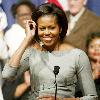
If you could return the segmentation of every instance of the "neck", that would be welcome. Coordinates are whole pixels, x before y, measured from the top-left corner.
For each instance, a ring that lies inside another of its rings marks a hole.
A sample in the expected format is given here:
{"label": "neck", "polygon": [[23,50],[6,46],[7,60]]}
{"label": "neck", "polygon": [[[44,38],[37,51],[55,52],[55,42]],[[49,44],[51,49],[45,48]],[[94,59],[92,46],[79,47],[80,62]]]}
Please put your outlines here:
{"label": "neck", "polygon": [[60,42],[58,42],[52,46],[47,46],[43,45],[42,48],[43,51],[49,51],[50,52],[55,51],[59,51]]}

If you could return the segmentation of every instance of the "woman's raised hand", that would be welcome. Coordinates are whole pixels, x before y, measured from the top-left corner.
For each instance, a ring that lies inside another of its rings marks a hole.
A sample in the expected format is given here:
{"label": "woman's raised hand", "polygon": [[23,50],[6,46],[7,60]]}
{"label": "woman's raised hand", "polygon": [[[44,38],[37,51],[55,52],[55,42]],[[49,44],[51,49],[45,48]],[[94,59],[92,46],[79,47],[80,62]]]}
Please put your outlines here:
{"label": "woman's raised hand", "polygon": [[26,33],[26,38],[30,41],[34,38],[36,26],[36,23],[35,22],[31,20],[27,20],[26,25],[25,31]]}

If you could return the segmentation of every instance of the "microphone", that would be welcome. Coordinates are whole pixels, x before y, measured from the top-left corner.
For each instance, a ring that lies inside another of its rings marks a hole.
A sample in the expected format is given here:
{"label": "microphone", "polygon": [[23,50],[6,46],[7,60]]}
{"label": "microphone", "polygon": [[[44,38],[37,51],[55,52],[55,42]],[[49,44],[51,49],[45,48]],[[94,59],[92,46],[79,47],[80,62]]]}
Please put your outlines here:
{"label": "microphone", "polygon": [[60,67],[58,66],[54,66],[54,71],[53,71],[55,75],[58,75]]}
{"label": "microphone", "polygon": [[58,75],[60,67],[58,66],[54,66],[54,70],[53,70],[55,77],[55,83],[54,81],[56,89],[55,90],[55,100],[57,100],[56,95],[57,97],[57,87],[56,76]]}

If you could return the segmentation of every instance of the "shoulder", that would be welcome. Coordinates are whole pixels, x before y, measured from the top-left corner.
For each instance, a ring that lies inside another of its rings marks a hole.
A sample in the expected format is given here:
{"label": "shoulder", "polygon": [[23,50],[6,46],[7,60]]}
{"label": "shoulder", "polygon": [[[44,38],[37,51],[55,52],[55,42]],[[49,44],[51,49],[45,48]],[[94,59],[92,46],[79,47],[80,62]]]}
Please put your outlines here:
{"label": "shoulder", "polygon": [[76,48],[74,49],[73,49],[72,53],[79,57],[82,56],[87,56],[87,55],[83,50]]}
{"label": "shoulder", "polygon": [[76,48],[74,48],[71,50],[71,54],[76,57],[80,57],[79,56],[83,55],[87,56],[85,52],[83,50]]}
{"label": "shoulder", "polygon": [[32,55],[34,55],[38,52],[36,51],[40,51],[40,45],[38,43],[34,43],[34,45],[31,44],[29,47],[28,46],[23,55],[23,57],[28,57]]}
{"label": "shoulder", "polygon": [[9,35],[13,33],[13,35],[16,29],[17,24],[13,24],[5,33],[5,37],[7,35]]}
{"label": "shoulder", "polygon": [[72,57],[76,56],[74,57],[79,57],[81,55],[86,55],[86,54],[83,50],[76,48],[73,46],[69,44],[65,43],[64,43],[60,46],[60,50],[63,51],[69,51],[70,54],[74,56]]}
{"label": "shoulder", "polygon": [[87,9],[86,10],[86,14],[85,15],[87,19],[88,22],[92,24],[89,24],[93,26],[94,27],[90,29],[94,31],[92,32],[100,32],[100,17],[95,14],[94,12]]}
{"label": "shoulder", "polygon": [[98,19],[98,16],[92,11],[86,8],[84,14],[84,16],[86,16],[91,19]]}
{"label": "shoulder", "polygon": [[31,53],[36,51],[31,47],[28,47],[25,51],[23,55],[31,56],[29,55],[33,54]]}
{"label": "shoulder", "polygon": [[76,48],[68,43],[65,42],[65,40],[62,44],[61,42],[60,48],[59,46],[60,51],[67,51],[68,49],[68,51],[73,49]]}

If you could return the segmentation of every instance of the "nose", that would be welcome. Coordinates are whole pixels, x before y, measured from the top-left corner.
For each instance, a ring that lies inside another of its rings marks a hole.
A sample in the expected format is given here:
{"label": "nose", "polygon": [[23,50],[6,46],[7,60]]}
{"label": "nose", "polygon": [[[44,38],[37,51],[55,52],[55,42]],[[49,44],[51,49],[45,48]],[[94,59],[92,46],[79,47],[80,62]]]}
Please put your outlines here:
{"label": "nose", "polygon": [[24,20],[28,20],[32,17],[28,16],[24,16],[23,18]]}
{"label": "nose", "polygon": [[44,33],[46,35],[50,35],[50,33],[49,29],[46,29]]}

